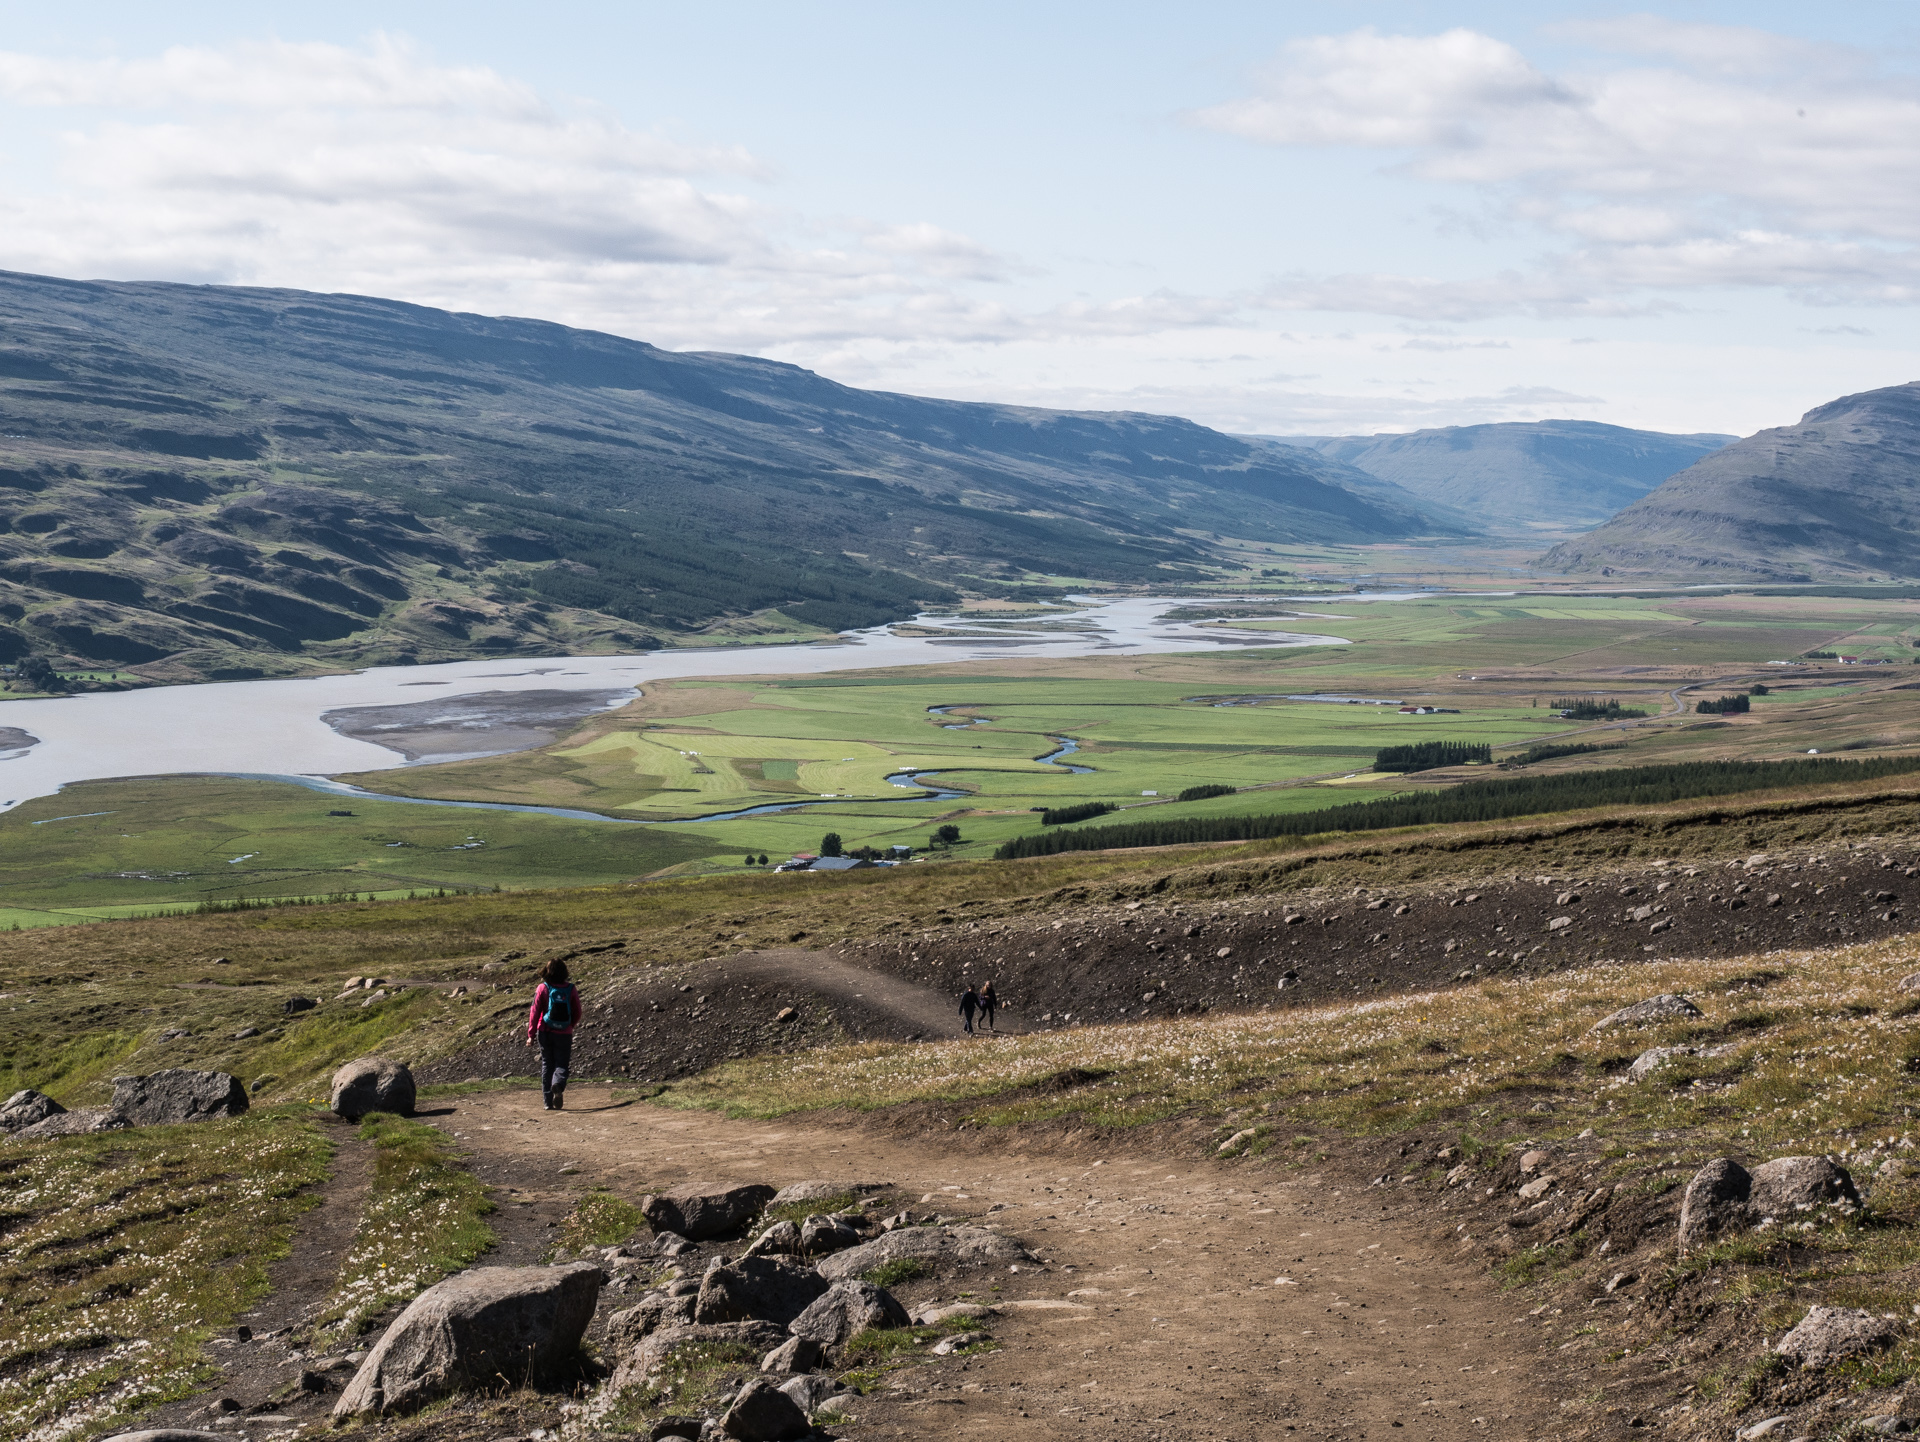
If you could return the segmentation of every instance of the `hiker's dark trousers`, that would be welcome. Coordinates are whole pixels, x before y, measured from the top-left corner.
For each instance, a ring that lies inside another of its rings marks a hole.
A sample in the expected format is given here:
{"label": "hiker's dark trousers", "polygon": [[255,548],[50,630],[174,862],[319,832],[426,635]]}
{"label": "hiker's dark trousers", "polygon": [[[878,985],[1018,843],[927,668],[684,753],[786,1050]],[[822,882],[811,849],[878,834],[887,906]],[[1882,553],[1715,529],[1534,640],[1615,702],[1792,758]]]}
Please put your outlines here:
{"label": "hiker's dark trousers", "polygon": [[542,1064],[541,1075],[543,1098],[550,1105],[563,1093],[569,1078],[573,1036],[569,1033],[560,1033],[544,1027],[538,1032]]}

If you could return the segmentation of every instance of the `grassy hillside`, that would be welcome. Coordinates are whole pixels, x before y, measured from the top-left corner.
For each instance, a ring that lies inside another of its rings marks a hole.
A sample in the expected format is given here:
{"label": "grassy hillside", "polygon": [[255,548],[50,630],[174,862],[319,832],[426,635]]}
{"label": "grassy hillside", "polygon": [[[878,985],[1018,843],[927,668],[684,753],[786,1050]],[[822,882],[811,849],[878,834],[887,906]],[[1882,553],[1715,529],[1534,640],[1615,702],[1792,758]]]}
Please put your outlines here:
{"label": "grassy hillside", "polygon": [[1755,578],[1772,580],[1904,578],[1920,575],[1920,382],[1840,398],[1807,413],[1798,424],[1766,430],[1705,457],[1599,527],[1548,552],[1539,563],[1563,572],[1718,579]]}
{"label": "grassy hillside", "polygon": [[0,663],[36,652],[76,664],[137,668],[150,679],[288,672],[344,663],[642,647],[696,637],[810,634],[878,623],[964,591],[1004,596],[1032,584],[1173,582],[1213,574],[1220,542],[1367,542],[1433,530],[1416,502],[1352,471],[1366,494],[1337,485],[1338,464],[1280,454],[1175,418],[976,405],[854,390],[800,369],[748,357],[685,353],[536,321],[485,318],[360,297],[180,285],[84,283],[0,272]]}

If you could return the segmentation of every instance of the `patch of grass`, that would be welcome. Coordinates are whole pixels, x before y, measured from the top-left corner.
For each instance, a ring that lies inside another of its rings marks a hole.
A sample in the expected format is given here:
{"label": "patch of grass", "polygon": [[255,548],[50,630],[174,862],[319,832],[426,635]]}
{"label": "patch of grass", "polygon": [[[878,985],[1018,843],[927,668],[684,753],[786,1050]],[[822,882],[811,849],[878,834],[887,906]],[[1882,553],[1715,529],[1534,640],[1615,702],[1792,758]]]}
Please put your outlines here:
{"label": "patch of grass", "polygon": [[858,1198],[852,1193],[845,1193],[813,1201],[799,1202],[768,1207],[752,1228],[755,1233],[781,1221],[791,1221],[797,1224],[814,1215],[824,1215],[854,1207]]}
{"label": "patch of grass", "polygon": [[900,1257],[886,1261],[862,1274],[863,1279],[883,1288],[890,1288],[901,1285],[927,1273],[928,1267],[923,1259],[915,1257]]}
{"label": "patch of grass", "polygon": [[580,1199],[561,1226],[556,1242],[559,1247],[574,1251],[589,1246],[613,1246],[624,1242],[647,1222],[638,1207],[607,1190],[595,1188]]}
{"label": "patch of grass", "polygon": [[450,1142],[431,1126],[377,1112],[361,1123],[360,1136],[374,1145],[374,1172],[369,1197],[334,1290],[316,1321],[316,1338],[326,1341],[344,1340],[366,1331],[381,1312],[413,1298],[450,1273],[472,1262],[493,1243],[493,1232],[483,1219],[495,1209],[483,1186],[460,1165]]}
{"label": "patch of grass", "polygon": [[58,1139],[0,1157],[4,1188],[4,1305],[0,1307],[0,1434],[52,1442],[96,1436],[132,1421],[148,1406],[189,1395],[215,1374],[202,1346],[266,1293],[268,1263],[286,1254],[298,1217],[317,1201],[312,1191],[326,1176],[330,1148],[311,1122],[284,1113],[256,1112],[241,1119]]}

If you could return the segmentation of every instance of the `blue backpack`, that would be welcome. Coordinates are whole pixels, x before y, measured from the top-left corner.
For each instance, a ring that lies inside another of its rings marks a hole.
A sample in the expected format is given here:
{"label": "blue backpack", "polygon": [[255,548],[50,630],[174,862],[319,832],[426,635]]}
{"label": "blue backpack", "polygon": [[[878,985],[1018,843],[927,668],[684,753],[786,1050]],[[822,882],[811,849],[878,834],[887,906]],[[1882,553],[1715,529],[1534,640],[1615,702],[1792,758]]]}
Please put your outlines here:
{"label": "blue backpack", "polygon": [[565,1032],[573,1027],[575,1014],[574,989],[570,982],[559,986],[548,985],[545,1011],[542,1018],[542,1027]]}

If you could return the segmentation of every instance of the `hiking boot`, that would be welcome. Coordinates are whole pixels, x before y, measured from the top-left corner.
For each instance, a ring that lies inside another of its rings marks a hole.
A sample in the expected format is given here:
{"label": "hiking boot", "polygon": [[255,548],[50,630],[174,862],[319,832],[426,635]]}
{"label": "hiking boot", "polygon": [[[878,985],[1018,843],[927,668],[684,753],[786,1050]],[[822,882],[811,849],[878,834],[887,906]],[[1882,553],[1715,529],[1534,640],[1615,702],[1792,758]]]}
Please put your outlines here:
{"label": "hiking boot", "polygon": [[564,1109],[564,1094],[555,1094],[551,1105],[553,1110],[559,1110]]}

